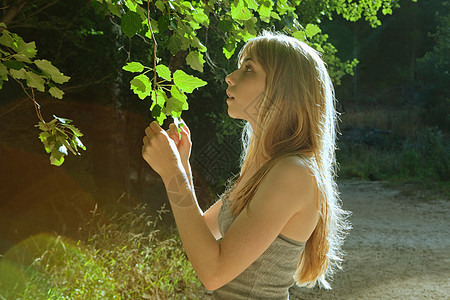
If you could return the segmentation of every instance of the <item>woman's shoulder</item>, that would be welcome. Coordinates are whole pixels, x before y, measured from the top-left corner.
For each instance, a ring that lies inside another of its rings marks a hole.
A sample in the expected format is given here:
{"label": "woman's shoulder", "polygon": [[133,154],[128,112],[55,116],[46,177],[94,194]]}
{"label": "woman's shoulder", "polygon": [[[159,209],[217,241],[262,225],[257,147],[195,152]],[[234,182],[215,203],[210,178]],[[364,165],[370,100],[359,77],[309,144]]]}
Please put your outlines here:
{"label": "woman's shoulder", "polygon": [[309,159],[304,156],[300,155],[296,155],[292,154],[293,155],[286,155],[279,158],[272,168],[273,173],[277,173],[277,175],[285,174],[282,176],[286,177],[295,176],[293,177],[302,176],[300,177],[307,176],[311,176],[312,174],[310,167],[310,163]]}
{"label": "woman's shoulder", "polygon": [[294,155],[288,155],[290,156],[281,157],[272,167],[267,174],[266,177],[261,184],[271,188],[289,189],[292,192],[297,192],[302,193],[306,190],[314,190],[315,182],[314,176],[309,166],[308,161],[301,157]]}

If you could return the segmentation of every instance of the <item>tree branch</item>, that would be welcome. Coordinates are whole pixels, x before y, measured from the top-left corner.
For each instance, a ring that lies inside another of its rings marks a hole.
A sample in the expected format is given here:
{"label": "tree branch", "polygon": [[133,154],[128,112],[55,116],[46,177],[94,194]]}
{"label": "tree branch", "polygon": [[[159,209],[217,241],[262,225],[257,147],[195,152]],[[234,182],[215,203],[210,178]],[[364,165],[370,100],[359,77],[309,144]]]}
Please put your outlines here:
{"label": "tree branch", "polygon": [[26,0],[17,0],[15,4],[7,11],[6,15],[2,18],[1,22],[6,24],[7,26],[17,15],[22,9],[26,2]]}

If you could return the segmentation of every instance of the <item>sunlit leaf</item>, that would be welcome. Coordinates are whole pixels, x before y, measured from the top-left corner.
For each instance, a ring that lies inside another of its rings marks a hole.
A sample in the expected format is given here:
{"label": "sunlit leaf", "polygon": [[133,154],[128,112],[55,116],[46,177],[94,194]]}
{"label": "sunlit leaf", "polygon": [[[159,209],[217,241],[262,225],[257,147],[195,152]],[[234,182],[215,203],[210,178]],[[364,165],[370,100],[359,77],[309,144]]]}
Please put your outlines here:
{"label": "sunlit leaf", "polygon": [[74,122],[70,119],[58,117],[54,115],[53,116],[54,118],[60,122],[64,124],[68,124]]}
{"label": "sunlit leaf", "polygon": [[122,69],[126,71],[133,72],[137,72],[139,73],[143,71],[144,70],[144,66],[141,63],[137,62],[131,62],[126,64]]}
{"label": "sunlit leaf", "polygon": [[234,1],[231,5],[231,14],[233,19],[236,20],[246,20],[250,19],[253,15],[249,10],[248,8],[244,6],[244,2],[243,0],[239,0],[237,6],[234,3]]}
{"label": "sunlit leaf", "polygon": [[312,24],[307,24],[306,28],[305,29],[306,35],[309,39],[310,38],[317,34],[321,32],[321,30],[318,25]]}
{"label": "sunlit leaf", "polygon": [[171,76],[171,72],[169,68],[166,66],[161,64],[156,66],[156,71],[159,77],[160,77],[168,81],[170,81],[172,80]]}
{"label": "sunlit leaf", "polygon": [[306,35],[304,31],[296,31],[293,33],[293,37],[303,42],[306,40]]}
{"label": "sunlit leaf", "polygon": [[56,153],[61,153],[60,152],[52,152],[52,154],[50,157],[50,161],[52,165],[59,166],[61,166],[64,162],[64,156],[56,154]]}
{"label": "sunlit leaf", "polygon": [[194,19],[196,21],[201,24],[206,26],[209,25],[209,19],[207,15],[205,14],[203,9],[199,8],[198,8],[192,12],[192,16]]}
{"label": "sunlit leaf", "polygon": [[137,4],[130,0],[125,0],[125,4],[127,8],[128,7],[130,10],[131,11],[136,12]]}
{"label": "sunlit leaf", "polygon": [[152,109],[154,105],[158,105],[162,107],[163,107],[167,99],[167,95],[166,94],[163,90],[159,89],[155,91],[153,90],[152,89],[151,97],[153,104],[151,108]]}
{"label": "sunlit leaf", "polygon": [[187,100],[187,96],[182,92],[181,92],[177,86],[173,85],[172,84],[171,91],[171,96],[183,102],[185,102]]}
{"label": "sunlit leaf", "polygon": [[173,77],[175,85],[182,91],[188,93],[192,93],[193,90],[202,86],[206,85],[208,83],[198,78],[187,74],[183,71],[182,70],[178,70],[174,72]]}
{"label": "sunlit leaf", "polygon": [[[258,4],[255,0],[245,0],[245,1],[247,4],[248,8],[249,8],[256,11],[257,10],[259,5]],[[272,2],[271,0],[270,2]]]}
{"label": "sunlit leaf", "polygon": [[151,88],[151,84],[150,80],[146,75],[142,74],[140,74],[132,79],[130,83],[131,88],[135,94],[137,94],[140,99],[143,99],[150,95],[152,89]]}

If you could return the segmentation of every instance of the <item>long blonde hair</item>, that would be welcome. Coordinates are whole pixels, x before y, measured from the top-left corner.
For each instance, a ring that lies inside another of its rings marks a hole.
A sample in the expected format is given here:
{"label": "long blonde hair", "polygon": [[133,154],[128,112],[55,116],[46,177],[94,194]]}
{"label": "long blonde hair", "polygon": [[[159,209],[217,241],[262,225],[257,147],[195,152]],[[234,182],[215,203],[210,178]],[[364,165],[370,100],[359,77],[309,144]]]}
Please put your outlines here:
{"label": "long blonde hair", "polygon": [[336,268],[340,268],[343,254],[341,248],[346,232],[350,227],[348,220],[348,212],[342,210],[335,180],[335,148],[336,116],[334,91],[332,83],[325,66],[318,52],[304,43],[282,34],[275,34],[265,31],[259,36],[248,41],[239,54],[239,66],[247,56],[257,60],[266,73],[266,90],[258,108],[256,127],[252,129],[249,122],[245,124],[242,135],[243,150],[240,163],[241,170],[240,176],[234,183],[230,182],[224,194],[228,194],[239,182],[243,175],[256,160],[262,157],[267,161],[236,193],[231,205],[232,213],[237,215],[248,206],[262,180],[276,162],[286,156],[295,155],[301,158],[307,165],[315,177],[318,190],[319,220],[314,231],[306,243],[294,277],[298,285],[312,287],[318,282],[321,287],[330,288],[327,277],[331,278]]}

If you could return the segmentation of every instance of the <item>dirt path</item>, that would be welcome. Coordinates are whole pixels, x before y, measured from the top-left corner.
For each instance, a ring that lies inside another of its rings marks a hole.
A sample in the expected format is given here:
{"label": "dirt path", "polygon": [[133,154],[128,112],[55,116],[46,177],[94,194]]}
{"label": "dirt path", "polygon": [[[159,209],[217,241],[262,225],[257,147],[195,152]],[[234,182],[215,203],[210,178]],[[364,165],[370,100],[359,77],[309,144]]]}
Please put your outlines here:
{"label": "dirt path", "polygon": [[385,187],[379,182],[344,181],[339,184],[345,209],[353,212],[351,219],[353,229],[347,239],[344,248],[347,254],[344,265],[344,271],[338,272],[332,285],[333,290],[329,291],[317,288],[309,289],[296,287],[291,289],[291,299],[450,299],[450,199],[428,200],[404,196],[397,190]]}

